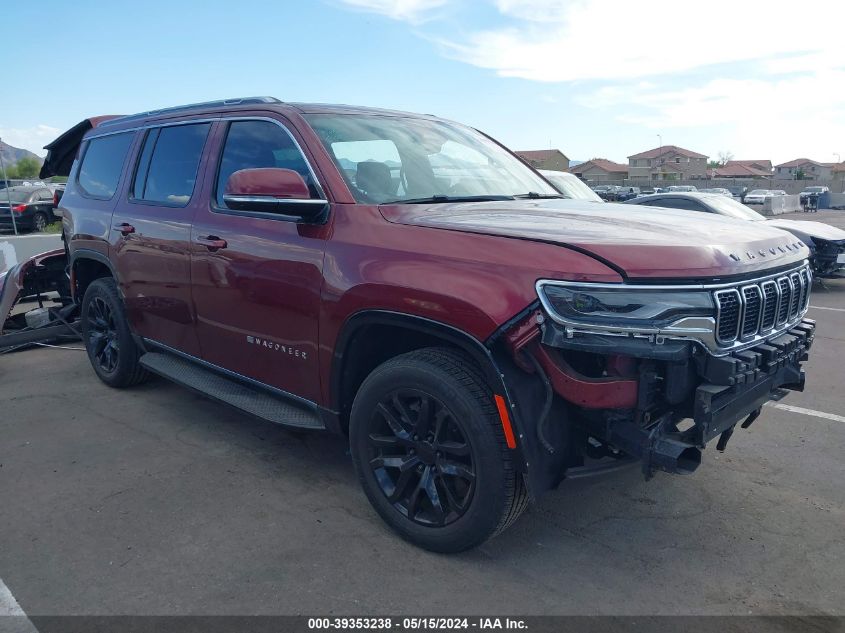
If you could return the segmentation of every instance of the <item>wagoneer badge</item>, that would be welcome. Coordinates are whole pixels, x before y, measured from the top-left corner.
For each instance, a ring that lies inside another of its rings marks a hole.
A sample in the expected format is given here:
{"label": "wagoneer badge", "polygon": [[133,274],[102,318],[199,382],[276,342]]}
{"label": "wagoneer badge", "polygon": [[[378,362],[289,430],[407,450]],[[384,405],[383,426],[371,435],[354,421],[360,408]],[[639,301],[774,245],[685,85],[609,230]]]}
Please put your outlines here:
{"label": "wagoneer badge", "polygon": [[246,339],[249,344],[263,347],[271,351],[276,351],[303,359],[307,359],[307,352],[300,350],[300,349],[289,346],[258,337],[247,335]]}

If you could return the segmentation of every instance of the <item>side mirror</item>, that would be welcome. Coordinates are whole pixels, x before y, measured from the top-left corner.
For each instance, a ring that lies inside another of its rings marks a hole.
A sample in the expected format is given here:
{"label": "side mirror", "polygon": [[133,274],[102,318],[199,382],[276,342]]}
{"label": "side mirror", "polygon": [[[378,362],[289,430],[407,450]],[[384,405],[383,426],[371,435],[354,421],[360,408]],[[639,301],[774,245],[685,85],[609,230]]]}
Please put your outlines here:
{"label": "side mirror", "polygon": [[228,178],[222,199],[229,209],[279,214],[309,220],[317,219],[324,214],[328,204],[327,199],[311,199],[308,186],[300,174],[293,170],[278,168],[255,168],[236,171]]}

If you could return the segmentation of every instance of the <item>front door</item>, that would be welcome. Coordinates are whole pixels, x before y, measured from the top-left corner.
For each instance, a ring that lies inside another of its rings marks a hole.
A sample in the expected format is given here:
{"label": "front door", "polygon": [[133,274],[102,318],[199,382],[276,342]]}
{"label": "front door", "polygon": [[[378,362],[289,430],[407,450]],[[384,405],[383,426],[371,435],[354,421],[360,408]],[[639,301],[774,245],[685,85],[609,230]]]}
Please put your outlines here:
{"label": "front door", "polygon": [[302,224],[287,216],[228,209],[223,200],[223,192],[229,176],[236,171],[249,168],[278,167],[296,170],[306,180],[314,198],[324,198],[319,184],[294,138],[281,121],[245,118],[222,123],[218,141],[222,154],[217,162],[209,167],[206,187],[208,202],[196,212],[192,234],[191,274],[199,340],[203,360],[310,401],[317,401],[320,393],[318,363],[318,326],[324,247],[329,226]]}
{"label": "front door", "polygon": [[117,268],[129,320],[135,332],[146,338],[194,356],[200,355],[190,288],[190,247],[191,223],[198,206],[202,156],[212,123],[189,123],[156,127],[145,131],[140,155],[130,176],[128,190],[115,207],[112,222],[112,258]]}

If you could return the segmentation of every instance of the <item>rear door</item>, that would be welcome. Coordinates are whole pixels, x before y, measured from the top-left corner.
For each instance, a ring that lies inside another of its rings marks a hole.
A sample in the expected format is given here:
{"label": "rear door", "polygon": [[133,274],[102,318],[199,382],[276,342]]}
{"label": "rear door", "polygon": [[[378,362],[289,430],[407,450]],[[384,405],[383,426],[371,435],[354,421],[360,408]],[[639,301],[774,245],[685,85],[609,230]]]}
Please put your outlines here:
{"label": "rear door", "polygon": [[303,224],[288,216],[232,210],[222,200],[227,178],[236,171],[250,168],[277,167],[295,170],[306,180],[313,198],[325,198],[321,187],[290,127],[283,120],[245,117],[221,122],[216,144],[220,154],[208,168],[205,202],[197,208],[192,235],[192,284],[202,356],[207,362],[311,401],[319,400],[317,339],[324,247],[331,225]]}
{"label": "rear door", "polygon": [[191,301],[190,278],[190,246],[192,217],[201,205],[199,194],[204,171],[201,167],[207,140],[213,124],[207,121],[184,122],[146,128],[131,171],[127,190],[118,202],[113,214],[111,258],[117,268],[128,314],[133,329],[141,336],[187,354],[199,357],[200,351],[195,329],[195,315]]}

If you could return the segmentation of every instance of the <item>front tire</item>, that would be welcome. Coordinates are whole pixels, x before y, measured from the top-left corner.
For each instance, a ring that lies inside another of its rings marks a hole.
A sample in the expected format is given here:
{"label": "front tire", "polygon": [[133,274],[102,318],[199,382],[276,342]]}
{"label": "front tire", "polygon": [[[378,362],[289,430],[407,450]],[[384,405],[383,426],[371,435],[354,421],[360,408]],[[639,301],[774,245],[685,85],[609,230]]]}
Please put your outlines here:
{"label": "front tire", "polygon": [[387,361],[372,372],[361,386],[353,404],[350,420],[350,446],[356,471],[369,500],[380,515],[397,533],[414,544],[431,551],[453,553],[472,548],[501,532],[514,522],[527,506],[528,498],[521,474],[515,471],[493,400],[492,392],[476,368],[463,356],[444,349],[426,349],[408,353]]}
{"label": "front tire", "polygon": [[141,353],[131,333],[114,278],[101,278],[91,282],[84,295],[81,312],[83,340],[89,359],[96,374],[104,383],[112,387],[121,388],[137,384],[148,378],[149,374],[139,363]]}

